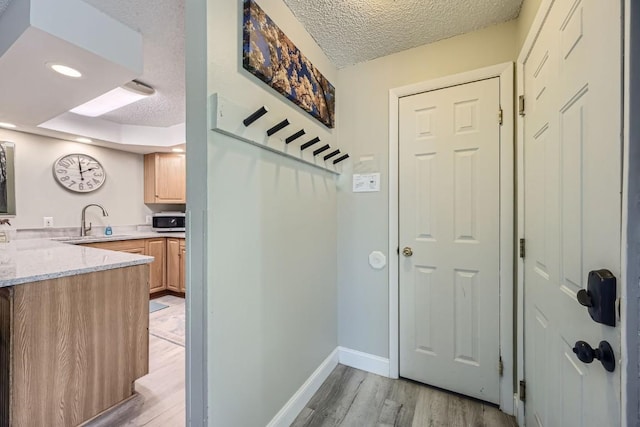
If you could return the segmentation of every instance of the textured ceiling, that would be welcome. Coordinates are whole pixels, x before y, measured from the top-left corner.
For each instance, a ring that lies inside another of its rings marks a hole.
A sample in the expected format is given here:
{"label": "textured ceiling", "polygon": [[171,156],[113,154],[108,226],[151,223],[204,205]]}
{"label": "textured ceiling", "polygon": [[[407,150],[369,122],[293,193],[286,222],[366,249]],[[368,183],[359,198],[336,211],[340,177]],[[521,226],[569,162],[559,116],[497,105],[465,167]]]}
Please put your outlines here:
{"label": "textured ceiling", "polygon": [[8,5],[11,1],[12,0],[0,0],[0,16],[5,11]]}
{"label": "textured ceiling", "polygon": [[[512,19],[518,15],[522,0],[326,0],[319,1],[301,0],[284,0],[334,64],[340,68],[386,55]],[[157,89],[155,95],[100,117],[117,123],[166,127],[185,122],[184,25],[184,0],[83,0],[101,11],[141,33],[144,41],[144,71],[138,80]],[[4,9],[10,0],[0,0],[0,14]]]}
{"label": "textured ceiling", "polygon": [[522,0],[326,0],[320,1],[298,0],[284,0],[294,14],[316,41],[334,64],[339,68],[380,57],[513,19],[519,14]]}
{"label": "textured ceiling", "polygon": [[156,94],[150,97],[102,116],[101,118],[124,124],[166,127],[185,122],[185,82],[184,33],[184,0],[83,0],[143,35],[144,71],[138,80],[156,89]]}

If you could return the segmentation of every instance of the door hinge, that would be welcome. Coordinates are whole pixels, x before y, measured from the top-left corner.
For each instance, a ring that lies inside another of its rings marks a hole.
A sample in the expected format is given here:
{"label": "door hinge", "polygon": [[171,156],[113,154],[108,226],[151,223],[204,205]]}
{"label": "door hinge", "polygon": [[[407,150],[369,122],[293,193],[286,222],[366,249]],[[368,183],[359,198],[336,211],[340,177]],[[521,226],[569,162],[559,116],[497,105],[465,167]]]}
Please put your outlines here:
{"label": "door hinge", "polygon": [[501,356],[499,358],[498,371],[499,369],[499,376],[502,377],[504,372],[504,367],[503,362]]}
{"label": "door hinge", "polygon": [[498,114],[498,121],[499,125],[503,125],[503,110],[504,109],[500,108]]}
{"label": "door hinge", "polygon": [[524,95],[520,95],[518,98],[518,107],[519,115],[521,116],[525,116],[525,99]]}
{"label": "door hinge", "polygon": [[521,380],[519,383],[519,398],[522,402],[526,402],[526,382],[525,380]]}
{"label": "door hinge", "polygon": [[399,247],[397,247],[397,255],[399,255],[400,254]]}
{"label": "door hinge", "polygon": [[525,258],[525,239],[523,238],[522,237],[519,241],[519,254],[520,258]]}

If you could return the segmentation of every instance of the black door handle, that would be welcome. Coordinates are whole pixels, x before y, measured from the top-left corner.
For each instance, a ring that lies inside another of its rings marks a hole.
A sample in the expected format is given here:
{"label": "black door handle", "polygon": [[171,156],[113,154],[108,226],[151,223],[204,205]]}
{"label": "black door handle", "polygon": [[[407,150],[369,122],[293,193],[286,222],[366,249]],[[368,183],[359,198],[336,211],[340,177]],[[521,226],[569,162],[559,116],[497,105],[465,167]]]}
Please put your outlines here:
{"label": "black door handle", "polygon": [[612,372],[615,370],[615,358],[613,350],[609,343],[606,341],[600,341],[598,349],[593,349],[586,341],[576,341],[573,351],[581,361],[588,364],[593,362],[594,358],[599,360],[603,366],[607,371]]}
{"label": "black door handle", "polygon": [[587,289],[581,289],[576,296],[579,303],[587,308],[592,319],[596,322],[610,326],[615,326],[615,320],[616,316],[615,309],[615,305],[617,294],[616,278],[609,270],[601,269],[602,270],[590,271],[588,278]]}

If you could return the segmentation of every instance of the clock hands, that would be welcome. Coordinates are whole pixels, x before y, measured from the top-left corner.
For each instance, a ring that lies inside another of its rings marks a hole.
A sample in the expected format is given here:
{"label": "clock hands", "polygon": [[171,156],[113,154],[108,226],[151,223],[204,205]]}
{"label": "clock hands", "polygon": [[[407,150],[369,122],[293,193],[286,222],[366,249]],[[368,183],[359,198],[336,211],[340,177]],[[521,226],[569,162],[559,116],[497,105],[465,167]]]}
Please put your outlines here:
{"label": "clock hands", "polygon": [[81,157],[77,156],[78,164],[81,180],[84,180],[82,167],[81,166],[80,158]]}

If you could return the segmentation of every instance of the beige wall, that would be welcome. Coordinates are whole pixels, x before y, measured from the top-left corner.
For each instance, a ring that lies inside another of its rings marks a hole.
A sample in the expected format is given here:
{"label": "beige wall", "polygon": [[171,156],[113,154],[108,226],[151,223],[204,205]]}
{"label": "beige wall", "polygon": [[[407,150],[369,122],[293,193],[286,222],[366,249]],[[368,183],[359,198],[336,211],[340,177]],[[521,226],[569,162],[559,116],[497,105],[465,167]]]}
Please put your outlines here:
{"label": "beige wall", "polygon": [[[337,128],[330,132],[241,68],[241,2],[201,0],[188,5],[188,57],[188,132],[190,143],[188,166],[190,230],[188,267],[190,283],[206,282],[189,295],[193,316],[206,316],[206,350],[192,347],[188,355],[192,370],[206,352],[207,384],[191,379],[191,405],[208,405],[208,418],[222,425],[265,425],[337,344],[387,358],[388,354],[388,270],[374,271],[367,265],[367,255],[373,250],[388,251],[388,92],[391,88],[516,59],[519,44],[519,22],[513,21],[339,70],[335,69],[281,0],[261,0],[260,5],[337,88]],[[274,105],[296,121],[303,121],[308,132],[338,140],[338,146],[352,155],[335,188],[333,180],[308,168],[210,131],[205,135],[211,110],[205,115],[204,82],[207,94],[218,93],[243,106]],[[383,180],[381,193],[355,194],[350,192],[352,171],[381,171]],[[197,35],[207,27],[207,46],[201,44]],[[208,391],[207,403],[196,402],[204,389]],[[199,18],[205,14],[206,26]]]}
{"label": "beige wall", "polygon": [[[515,60],[517,52],[517,20],[509,22],[342,69],[339,73],[338,113],[339,141],[352,156],[353,170],[342,175],[338,195],[338,277],[339,345],[383,357],[389,356],[388,281],[388,270],[375,270],[368,266],[367,255],[375,249],[388,253],[388,131],[388,89],[439,77]],[[377,193],[351,193],[351,172],[382,172],[382,191]]]}
{"label": "beige wall", "polygon": [[522,4],[521,10],[517,20],[517,44],[518,50],[521,48],[528,34],[529,30],[537,12],[541,2],[541,0],[524,0]]}
{"label": "beige wall", "polygon": [[[336,224],[336,184],[332,175],[215,132],[209,132],[206,152],[198,147],[200,157],[206,154],[208,161],[205,173],[208,205],[206,229],[192,228],[191,233],[206,232],[206,247],[208,334],[208,384],[209,420],[220,426],[265,426],[286,403],[337,345]],[[241,68],[241,2],[234,0],[218,0],[208,13],[208,94],[219,93],[235,104],[254,109],[265,103],[272,109],[261,121],[279,122],[282,114],[310,135],[318,135],[324,140],[332,138],[335,134]],[[276,23],[331,82],[336,83],[337,71],[331,64],[281,0],[262,0],[258,3]],[[200,167],[191,148],[188,154],[190,183]],[[188,207],[196,208],[197,201]]]}
{"label": "beige wall", "polygon": [[[98,209],[87,210],[87,219],[97,225],[123,225],[144,224],[146,215],[152,212],[143,204],[143,159],[142,155],[24,133],[0,129],[0,140],[15,142],[16,217],[11,223],[18,228],[37,228],[43,226],[43,216],[54,217],[54,227],[79,227],[81,210],[87,203],[101,203],[109,213],[109,217],[102,217]],[[61,156],[69,153],[83,153],[93,156],[103,164],[108,177],[102,187],[94,192],[83,194],[70,192],[61,187],[53,178],[52,169],[53,162]]]}

